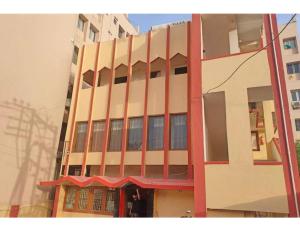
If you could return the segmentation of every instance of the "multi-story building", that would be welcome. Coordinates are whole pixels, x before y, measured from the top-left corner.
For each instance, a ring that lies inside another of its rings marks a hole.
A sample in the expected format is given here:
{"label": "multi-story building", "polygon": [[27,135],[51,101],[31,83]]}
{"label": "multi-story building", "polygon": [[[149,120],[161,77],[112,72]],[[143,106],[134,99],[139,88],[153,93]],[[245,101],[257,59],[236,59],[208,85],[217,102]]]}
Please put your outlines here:
{"label": "multi-story building", "polygon": [[[81,14],[55,15],[16,15],[2,14],[0,18],[0,25],[2,29],[0,47],[1,52],[0,59],[1,78],[0,97],[0,166],[1,172],[0,180],[1,184],[0,191],[0,216],[47,216],[51,214],[53,198],[49,197],[49,190],[41,189],[37,184],[42,180],[50,180],[54,177],[57,153],[61,128],[66,102],[66,98],[70,76],[75,70],[78,49],[84,42],[106,40],[124,36],[125,32],[129,34],[137,34],[136,30],[129,22],[126,15],[85,15]],[[71,97],[71,86],[67,96]]]}
{"label": "multi-story building", "polygon": [[[284,64],[284,68],[287,90],[291,120],[295,142],[299,143],[300,139],[300,67],[299,38],[297,28],[297,22],[295,18],[291,23],[284,31],[280,36],[280,40],[282,56]],[[278,27],[280,30],[284,27],[282,25]],[[299,158],[299,167],[300,165],[300,155]],[[300,151],[298,147],[298,151]]]}
{"label": "multi-story building", "polygon": [[300,181],[292,139],[287,100],[279,41],[271,39],[278,34],[276,15],[193,15],[191,22],[159,27],[144,34],[93,44],[86,44],[79,49],[79,67],[74,83],[74,92],[66,134],[66,145],[60,179],[53,181],[42,181],[39,186],[56,186],[53,216],[59,217],[98,216],[128,216],[132,202],[132,196],[138,188],[141,198],[140,215],[149,217],[214,216],[299,216],[299,199]]}
{"label": "multi-story building", "polygon": [[58,150],[55,178],[59,177],[59,170],[60,172],[62,153],[64,148],[66,144],[65,139],[66,130],[69,116],[70,105],[72,98],[74,79],[78,66],[78,56],[79,48],[84,44],[93,43],[101,41],[107,41],[112,40],[115,38],[122,38],[127,37],[130,35],[134,35],[138,33],[138,29],[133,26],[128,19],[127,14],[78,14],[77,17],[75,32],[73,42],[73,52],[71,69],[67,95],[66,100],[64,115],[61,127],[60,140]]}

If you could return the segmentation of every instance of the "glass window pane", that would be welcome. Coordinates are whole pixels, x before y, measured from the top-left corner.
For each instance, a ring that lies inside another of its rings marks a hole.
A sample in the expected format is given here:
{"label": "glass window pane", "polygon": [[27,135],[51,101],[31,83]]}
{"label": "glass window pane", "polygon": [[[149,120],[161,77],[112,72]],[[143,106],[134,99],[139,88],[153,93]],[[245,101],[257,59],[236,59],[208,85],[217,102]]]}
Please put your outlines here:
{"label": "glass window pane", "polygon": [[66,209],[73,209],[75,204],[76,190],[75,188],[70,188],[72,187],[68,188],[66,199],[65,206]]}
{"label": "glass window pane", "polygon": [[148,134],[148,149],[151,150],[158,150],[163,149],[164,128],[164,116],[156,116],[154,117],[149,117]]}
{"label": "glass window pane", "polygon": [[294,38],[289,38],[291,39],[286,39],[283,41],[284,45],[284,48],[287,49],[292,49],[296,48],[296,39]]}
{"label": "glass window pane", "polygon": [[293,74],[294,73],[293,70],[293,65],[291,64],[287,64],[287,73],[289,74]]}
{"label": "glass window pane", "polygon": [[140,150],[142,149],[142,145],[143,127],[143,119],[142,117],[140,118],[133,118],[129,119],[128,132],[127,149],[130,150]]}
{"label": "glass window pane", "polygon": [[291,91],[292,99],[293,101],[297,101],[297,96],[296,91],[292,90],[294,91]]}
{"label": "glass window pane", "polygon": [[78,47],[74,46],[73,55],[72,60],[72,64],[73,62],[76,66],[77,62],[79,49]]}
{"label": "glass window pane", "polygon": [[172,115],[171,118],[171,149],[186,149],[187,145],[187,132],[186,119],[186,115]]}
{"label": "glass window pane", "polygon": [[90,145],[91,143],[90,150],[92,152],[100,152],[102,151],[102,147],[104,135],[105,127],[105,121],[95,121],[93,122],[92,133],[91,140]]}
{"label": "glass window pane", "polygon": [[110,190],[107,191],[106,200],[106,211],[111,212],[113,212],[114,208],[114,191]]}
{"label": "glass window pane", "polygon": [[123,124],[123,120],[113,120],[111,121],[110,132],[109,147],[109,151],[121,151],[122,141],[122,134]]}
{"label": "glass window pane", "polygon": [[300,63],[294,63],[294,73],[300,73]]}
{"label": "glass window pane", "polygon": [[87,122],[78,122],[76,126],[76,133],[74,139],[75,137],[74,148],[74,152],[83,152],[84,150],[84,146],[86,133],[87,127]]}
{"label": "glass window pane", "polygon": [[98,211],[100,211],[102,206],[102,198],[104,194],[103,195],[103,190],[101,189],[95,189],[94,192],[93,206],[93,210]]}
{"label": "glass window pane", "polygon": [[95,31],[94,32],[92,28],[90,28],[90,32],[89,36],[90,40],[95,41],[96,34]]}
{"label": "glass window pane", "polygon": [[77,28],[81,30],[82,32],[84,28],[84,21],[79,15],[77,26]]}
{"label": "glass window pane", "polygon": [[300,131],[300,119],[296,119],[295,122],[296,127],[296,131]]}
{"label": "glass window pane", "polygon": [[88,195],[89,189],[85,188],[81,189],[80,188],[79,195],[78,209],[82,210],[87,209],[88,201]]}

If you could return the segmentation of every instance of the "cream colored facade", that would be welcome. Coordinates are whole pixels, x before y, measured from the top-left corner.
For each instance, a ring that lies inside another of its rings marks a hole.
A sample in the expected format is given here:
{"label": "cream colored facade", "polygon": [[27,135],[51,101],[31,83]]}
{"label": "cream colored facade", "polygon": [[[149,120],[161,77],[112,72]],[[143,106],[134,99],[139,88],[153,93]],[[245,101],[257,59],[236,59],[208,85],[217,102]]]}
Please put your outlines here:
{"label": "cream colored facade", "polygon": [[[93,25],[98,32],[97,39],[109,40],[118,37],[117,28],[121,25],[128,34],[137,34],[136,30],[130,23],[126,15],[85,15],[85,32],[80,32],[77,26],[79,15],[74,14],[60,15],[8,15],[0,15],[0,25],[2,29],[0,41],[0,67],[1,71],[0,104],[0,167],[1,171],[0,182],[0,217],[9,216],[13,205],[20,206],[18,216],[31,217],[45,217],[51,215],[54,194],[49,196],[49,188],[39,188],[38,183],[42,180],[50,180],[54,178],[57,153],[66,100],[68,85],[70,74],[75,71],[76,67],[72,62],[74,45],[80,47],[84,42],[91,43],[88,36],[90,26]],[[118,21],[116,26],[113,22],[114,16]]]}
{"label": "cream colored facade", "polygon": [[[300,45],[299,38],[299,33],[297,29],[297,22],[295,19],[284,31],[280,36],[280,40],[282,56],[284,64],[285,78],[289,103],[290,110],[291,122],[293,128],[293,132],[295,141],[296,141],[300,140],[300,131],[297,131],[296,128],[295,120],[300,118],[300,107],[293,107],[293,104],[297,103],[297,101],[293,102],[291,92],[293,90],[300,90],[300,73],[292,74],[288,74],[287,69],[287,64],[289,63],[300,62],[300,53],[299,49]],[[290,38],[295,38],[296,43],[296,47],[291,49],[285,49],[284,47],[284,43],[283,43],[285,39],[292,39]],[[278,26],[280,31],[283,27],[283,25],[281,25],[282,26]]]}
{"label": "cream colored facade", "polygon": [[[274,122],[274,101],[272,92],[271,77],[266,48],[238,71],[232,79],[217,89],[212,89],[221,82],[242,62],[266,44],[262,15],[202,15],[202,36],[203,48],[202,61],[203,99],[204,103],[205,159],[206,202],[209,216],[255,216],[255,214],[266,214],[273,216],[287,216],[289,212],[284,174],[282,162],[276,143],[278,136]],[[142,69],[136,73],[146,73],[147,53],[147,33],[132,37],[132,51],[128,50],[130,38],[116,39],[116,49],[113,57],[113,41],[101,42],[98,54],[96,44],[89,44],[85,46],[81,73],[77,73],[74,83],[80,77],[79,84],[74,90],[78,90],[78,100],[76,114],[74,115],[75,100],[72,101],[70,115],[75,117],[75,122],[88,121],[91,111],[91,121],[105,120],[109,91],[109,84],[102,86],[94,86],[94,100],[90,109],[89,103],[92,98],[93,87],[82,90],[83,77],[87,71],[97,71],[96,78],[103,77],[102,70],[113,68],[115,75],[111,78],[127,75],[129,53],[131,53],[131,79],[127,78],[127,83],[115,84],[112,80],[109,120],[124,118],[124,109],[128,106],[127,118],[144,116],[146,74],[136,81],[134,69],[138,62]],[[175,75],[175,68],[188,65],[188,22],[169,26],[170,39],[169,50],[170,65],[169,100],[168,110],[170,114],[188,113],[188,73]],[[165,115],[166,83],[166,58],[168,27],[151,30],[149,61],[152,70],[161,70],[161,77],[149,78],[146,116]],[[194,191],[154,189],[153,217],[177,217],[184,216],[187,210],[194,211]],[[65,154],[64,164],[81,166],[86,155],[86,165],[98,169],[87,177],[98,176],[103,152],[70,152],[68,161]],[[146,150],[145,157],[146,178],[163,178],[158,173],[163,167],[165,162],[163,150],[155,151]],[[122,163],[122,152],[105,152],[104,164],[104,177],[117,177]],[[142,151],[124,151],[125,176],[136,176],[141,172],[126,173],[126,168],[142,167]],[[188,150],[168,150],[168,167],[188,167]],[[61,187],[58,199],[57,216],[90,216],[90,214],[64,211],[63,206],[66,188],[73,187],[70,183]],[[251,120],[249,105],[257,106],[254,112],[258,112],[257,123],[253,129]],[[72,123],[69,119],[66,138],[70,142]],[[251,133],[257,134],[257,150]],[[126,85],[129,81],[128,101],[126,102]],[[98,55],[98,61],[97,69],[95,70],[95,62]],[[104,186],[95,182],[92,186]],[[79,58],[84,51],[80,49]],[[175,174],[168,177],[177,178]]]}
{"label": "cream colored facade", "polygon": [[[66,140],[65,137],[66,129],[69,116],[70,104],[72,99],[72,95],[74,82],[74,78],[78,69],[79,60],[78,53],[80,47],[84,44],[89,44],[101,41],[107,41],[128,36],[129,35],[136,35],[138,32],[138,28],[134,27],[129,20],[127,14],[76,14],[75,32],[72,41],[74,46],[70,76],[68,90],[63,121],[60,137],[60,141],[58,155],[59,161],[58,159],[59,164],[57,166],[56,173],[57,171],[56,178],[60,169],[61,162],[61,158],[63,150],[66,145],[64,142]],[[90,36],[91,30],[95,30],[95,38],[93,42],[92,38],[94,38]],[[120,34],[120,28],[124,30],[124,32]],[[84,22],[80,28],[80,21]],[[75,53],[75,49],[77,49],[77,56]]]}

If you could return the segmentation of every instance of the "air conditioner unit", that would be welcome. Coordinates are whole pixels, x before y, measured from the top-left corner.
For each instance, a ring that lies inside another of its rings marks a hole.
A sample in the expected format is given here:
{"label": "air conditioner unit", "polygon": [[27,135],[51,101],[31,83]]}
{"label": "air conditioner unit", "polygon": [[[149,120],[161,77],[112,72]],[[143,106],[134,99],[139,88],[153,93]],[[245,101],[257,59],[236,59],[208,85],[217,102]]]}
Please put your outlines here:
{"label": "air conditioner unit", "polygon": [[292,108],[295,109],[300,109],[300,101],[292,101]]}

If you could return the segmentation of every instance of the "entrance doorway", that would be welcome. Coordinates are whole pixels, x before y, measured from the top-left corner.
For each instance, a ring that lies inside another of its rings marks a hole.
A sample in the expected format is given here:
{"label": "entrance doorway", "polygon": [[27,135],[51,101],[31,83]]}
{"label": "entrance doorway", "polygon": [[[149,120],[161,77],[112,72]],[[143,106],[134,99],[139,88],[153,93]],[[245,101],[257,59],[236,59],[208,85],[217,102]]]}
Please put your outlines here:
{"label": "entrance doorway", "polygon": [[132,195],[136,195],[137,193],[136,191],[138,190],[140,197],[139,204],[138,209],[139,207],[138,217],[153,217],[153,208],[154,190],[152,189],[144,189],[134,184],[129,184],[125,186],[124,185],[125,195],[125,217],[131,217],[130,212],[132,208],[133,203],[135,203]]}

